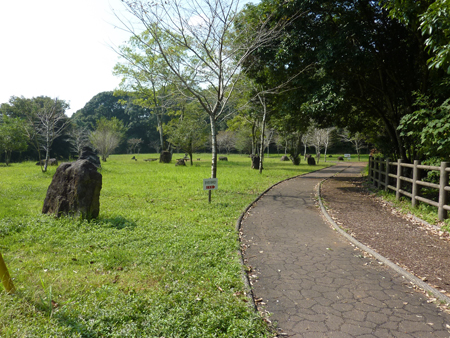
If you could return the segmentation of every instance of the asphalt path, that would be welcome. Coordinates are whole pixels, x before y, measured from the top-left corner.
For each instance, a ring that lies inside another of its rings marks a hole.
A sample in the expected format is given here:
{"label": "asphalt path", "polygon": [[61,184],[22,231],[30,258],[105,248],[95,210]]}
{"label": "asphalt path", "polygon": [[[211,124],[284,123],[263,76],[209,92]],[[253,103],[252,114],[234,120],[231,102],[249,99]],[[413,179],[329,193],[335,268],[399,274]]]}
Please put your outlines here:
{"label": "asphalt path", "polygon": [[325,169],[282,182],[268,191],[248,210],[241,223],[241,240],[245,265],[252,267],[249,275],[258,308],[271,314],[269,318],[274,324],[280,337],[343,337],[396,337],[407,338],[450,337],[450,315],[444,312],[423,293],[419,291],[402,275],[363,253],[330,226],[321,213],[315,201],[315,188],[319,182],[339,172],[353,174],[361,170],[361,164],[342,163]]}

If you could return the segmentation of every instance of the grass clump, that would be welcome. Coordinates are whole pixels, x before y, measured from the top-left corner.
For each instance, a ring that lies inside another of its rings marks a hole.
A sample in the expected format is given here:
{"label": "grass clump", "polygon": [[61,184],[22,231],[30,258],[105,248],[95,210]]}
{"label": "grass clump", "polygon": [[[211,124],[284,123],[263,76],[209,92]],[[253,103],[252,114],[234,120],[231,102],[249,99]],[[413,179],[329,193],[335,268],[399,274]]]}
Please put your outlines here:
{"label": "grass clump", "polygon": [[250,161],[246,156],[228,155],[228,162],[218,162],[219,190],[213,191],[212,203],[208,204],[207,192],[203,191],[202,179],[210,176],[210,163],[206,160],[196,162],[194,166],[176,167],[172,164],[142,161],[149,155],[137,155],[138,161],[130,161],[130,155],[114,155],[102,164],[103,185],[100,202],[100,218],[89,222],[73,218],[59,218],[40,214],[45,194],[56,168],[50,167],[48,173],[43,173],[31,163],[14,164],[0,168],[0,247],[18,292],[13,296],[0,291],[0,337],[262,337],[271,336],[264,322],[249,306],[244,295],[235,223],[243,209],[269,186],[283,179],[322,168],[328,164],[311,167],[303,164],[298,166],[279,161],[279,157],[267,158],[262,175],[250,168]]}

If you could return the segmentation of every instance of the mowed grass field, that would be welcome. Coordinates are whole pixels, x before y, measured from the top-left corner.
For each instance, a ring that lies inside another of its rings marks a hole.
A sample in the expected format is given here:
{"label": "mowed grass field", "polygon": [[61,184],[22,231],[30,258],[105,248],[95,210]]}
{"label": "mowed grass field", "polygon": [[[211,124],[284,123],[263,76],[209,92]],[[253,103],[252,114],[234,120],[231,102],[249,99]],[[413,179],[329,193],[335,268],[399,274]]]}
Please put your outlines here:
{"label": "mowed grass field", "polygon": [[132,155],[113,155],[102,165],[103,185],[100,201],[100,217],[90,222],[69,218],[59,218],[41,214],[43,201],[56,168],[51,166],[46,174],[32,162],[0,167],[0,250],[5,260],[17,290],[15,295],[7,295],[0,286],[0,337],[261,337],[272,336],[262,318],[254,312],[245,295],[238,252],[239,244],[235,228],[237,220],[247,205],[272,184],[284,179],[322,168],[332,163],[308,166],[302,161],[301,166],[294,166],[289,162],[281,162],[279,155],[266,158],[263,174],[250,168],[250,159],[246,156],[228,155],[229,162],[219,161],[218,168],[219,190],[212,192],[212,203],[208,204],[208,193],[203,190],[202,179],[210,177],[210,154],[195,155],[194,166],[178,167],[172,164],[142,161],[157,154],[140,154],[137,161],[131,160]]}

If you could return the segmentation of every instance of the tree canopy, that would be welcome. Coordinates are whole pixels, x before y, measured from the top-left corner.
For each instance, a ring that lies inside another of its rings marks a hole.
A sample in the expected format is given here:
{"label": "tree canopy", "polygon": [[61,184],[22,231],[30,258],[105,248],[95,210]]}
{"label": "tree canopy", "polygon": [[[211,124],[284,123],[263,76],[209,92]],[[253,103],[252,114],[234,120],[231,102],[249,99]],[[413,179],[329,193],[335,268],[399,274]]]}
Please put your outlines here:
{"label": "tree canopy", "polygon": [[[431,96],[439,105],[449,96],[450,90],[447,73],[436,67],[429,68],[427,64],[436,54],[419,30],[420,21],[425,22],[425,16],[421,16],[430,6],[420,9],[399,6],[395,1],[331,1],[311,1],[297,0],[286,2],[275,0],[264,0],[257,6],[248,6],[245,14],[251,18],[273,11],[273,23],[294,13],[302,13],[300,18],[284,28],[284,36],[271,48],[257,51],[252,62],[247,65],[249,75],[257,78],[263,68],[272,74],[263,81],[279,82],[312,64],[308,71],[292,80],[291,86],[294,90],[279,95],[276,109],[281,116],[297,115],[299,119],[306,115],[312,117],[322,126],[348,127],[352,132],[362,132],[386,154],[405,159],[413,159],[415,143],[401,136],[398,129],[402,117],[415,111],[415,91]],[[396,18],[402,15],[412,19],[415,15],[417,26]],[[382,4],[397,9],[396,16]],[[399,1],[411,4],[433,2]],[[380,141],[386,138],[390,139],[389,146]],[[439,45],[446,45],[441,41]]]}

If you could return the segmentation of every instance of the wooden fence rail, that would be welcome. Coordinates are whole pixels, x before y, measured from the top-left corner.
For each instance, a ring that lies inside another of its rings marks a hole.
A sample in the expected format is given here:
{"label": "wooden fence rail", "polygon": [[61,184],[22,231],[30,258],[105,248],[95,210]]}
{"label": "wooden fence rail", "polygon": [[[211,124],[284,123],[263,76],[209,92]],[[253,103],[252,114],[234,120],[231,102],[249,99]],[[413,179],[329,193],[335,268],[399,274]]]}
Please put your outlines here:
{"label": "wooden fence rail", "polygon": [[[396,162],[390,162],[389,159],[378,159],[369,157],[369,181],[377,188],[384,188],[386,191],[391,190],[395,191],[397,200],[403,195],[410,198],[412,206],[416,207],[419,201],[426,204],[434,206],[438,208],[438,217],[441,221],[447,218],[450,207],[448,204],[448,193],[450,190],[449,182],[450,162],[441,162],[441,166],[435,166],[421,165],[419,161],[414,161],[414,164],[405,163],[400,160]],[[440,184],[435,184],[421,180],[424,170],[438,171],[440,175]],[[439,193],[439,197],[437,202],[421,196],[421,187],[426,187],[436,189]],[[411,187],[410,191],[405,190],[405,182],[410,183]],[[407,170],[409,175],[405,174]]]}

